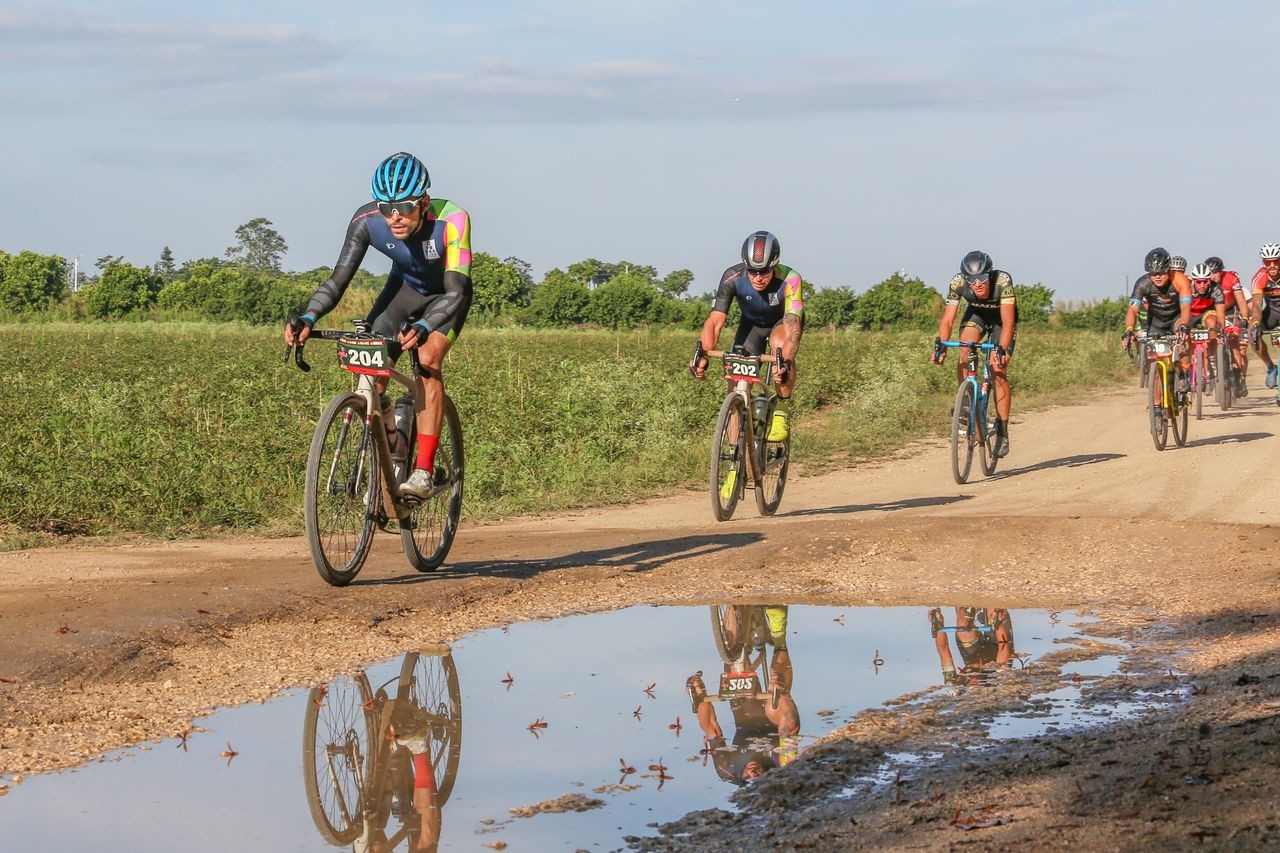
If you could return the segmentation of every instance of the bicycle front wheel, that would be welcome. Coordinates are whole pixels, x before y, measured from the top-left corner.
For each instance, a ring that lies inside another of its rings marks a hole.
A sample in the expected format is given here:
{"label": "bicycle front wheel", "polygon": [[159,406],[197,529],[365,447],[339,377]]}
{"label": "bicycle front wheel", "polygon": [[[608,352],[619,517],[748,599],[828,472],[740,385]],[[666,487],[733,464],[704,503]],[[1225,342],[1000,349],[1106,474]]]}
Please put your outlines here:
{"label": "bicycle front wheel", "polygon": [[710,487],[713,514],[717,521],[727,521],[732,517],[743,490],[747,473],[746,455],[748,423],[745,404],[737,394],[730,393],[725,398],[718,417],[711,449]]}
{"label": "bicycle front wheel", "polygon": [[370,734],[373,716],[373,698],[367,678],[363,674],[358,676],[342,676],[322,688],[313,688],[309,693],[304,722],[303,745],[304,785],[308,804],[315,826],[327,843],[339,846],[350,844],[360,836],[362,830],[363,808],[362,780],[367,777],[372,758]]}
{"label": "bicycle front wheel", "polygon": [[759,467],[760,477],[756,484],[755,496],[758,510],[761,515],[772,516],[779,507],[785,487],[789,461],[790,435],[782,441],[768,441],[768,435],[772,422],[773,407],[770,407],[764,422],[763,432],[760,443],[761,458]]}
{"label": "bicycle front wheel", "polygon": [[317,424],[308,456],[304,504],[307,540],[316,569],[325,581],[336,586],[346,585],[355,578],[367,556],[374,532],[376,509],[380,502],[380,480],[375,451],[365,420],[366,402],[361,395],[350,393],[337,396],[324,409]]}
{"label": "bicycle front wheel", "polygon": [[967,482],[972,463],[976,437],[973,433],[975,429],[973,384],[966,379],[961,384],[957,392],[953,414],[951,441],[951,456],[953,476],[956,483],[963,484]]}
{"label": "bicycle front wheel", "polygon": [[1167,446],[1168,430],[1168,421],[1164,404],[1166,393],[1164,382],[1165,373],[1161,371],[1159,362],[1152,362],[1148,369],[1148,402],[1150,430],[1154,445],[1158,451],[1162,451]]}
{"label": "bicycle front wheel", "polygon": [[[437,491],[414,508],[407,526],[401,525],[401,539],[405,554],[413,568],[420,572],[434,571],[442,565],[451,547],[459,524],[462,503],[464,470],[463,438],[459,415],[451,399],[444,395],[444,414],[433,476]],[[416,452],[416,435],[410,446],[410,459]]]}

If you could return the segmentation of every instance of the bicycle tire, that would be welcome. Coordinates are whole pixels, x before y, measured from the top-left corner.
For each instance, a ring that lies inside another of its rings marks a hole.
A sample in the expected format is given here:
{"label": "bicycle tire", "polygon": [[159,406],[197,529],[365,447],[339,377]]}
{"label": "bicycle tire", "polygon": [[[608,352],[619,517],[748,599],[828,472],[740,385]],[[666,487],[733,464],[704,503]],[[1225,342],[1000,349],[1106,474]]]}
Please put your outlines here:
{"label": "bicycle tire", "polygon": [[[408,526],[402,525],[400,530],[402,546],[410,565],[419,572],[432,572],[442,565],[452,546],[460,520],[465,469],[463,435],[459,416],[453,403],[446,393],[443,400],[444,409],[435,465],[437,471],[443,470],[445,479],[451,488],[434,495],[413,508]],[[416,434],[410,443],[409,458],[416,452]]]}
{"label": "bicycle tire", "polygon": [[[450,652],[442,655],[415,653],[406,654],[400,673],[400,687],[409,692],[415,707],[441,719],[432,721],[429,727],[429,755],[437,786],[438,806],[443,806],[447,802],[457,778],[462,738],[462,704],[456,667]],[[438,663],[439,672],[434,671]]]}
{"label": "bicycle tire", "polygon": [[[359,773],[354,765],[347,764],[351,774],[346,792],[334,787],[333,779],[318,776],[317,734],[321,716],[340,708],[348,735],[346,746],[351,746],[349,735],[356,734],[355,746],[362,762],[372,763],[372,713],[368,708],[372,706],[373,697],[366,675],[342,676],[322,688],[312,688],[309,694],[304,720],[303,744],[304,785],[308,804],[315,827],[327,843],[337,846],[349,845],[360,836],[363,828],[363,793],[358,785],[362,774],[366,779],[370,776],[368,767],[361,768]],[[331,815],[327,808],[322,782],[344,797],[350,795],[352,802],[336,803],[338,813]],[[324,749],[326,756],[329,744],[327,738]],[[327,734],[337,731],[326,726]]]}
{"label": "bicycle tire", "polygon": [[[755,605],[735,605],[710,605],[710,612],[713,638],[722,661],[726,663],[735,663],[743,659],[748,644],[755,634]],[[725,626],[726,616],[732,609],[737,615],[738,629],[736,635],[732,636]]]}
{"label": "bicycle tire", "polygon": [[1238,378],[1233,355],[1230,347],[1220,343],[1216,356],[1219,380],[1217,384],[1217,398],[1221,411],[1229,411],[1234,401],[1234,394]]}
{"label": "bicycle tire", "polygon": [[1192,365],[1192,381],[1194,396],[1195,419],[1200,421],[1203,417],[1203,400],[1205,387],[1209,380],[1206,368],[1206,359],[1204,350],[1200,350],[1195,356]]}
{"label": "bicycle tire", "polygon": [[[327,405],[318,421],[308,455],[304,502],[306,534],[314,565],[322,578],[333,586],[345,586],[355,578],[368,555],[375,527],[375,509],[380,499],[380,478],[375,449],[365,422],[366,402],[358,393],[336,395]],[[354,439],[354,456],[348,460]]]}
{"label": "bicycle tire", "polygon": [[[732,517],[743,492],[747,475],[746,445],[748,440],[747,410],[742,400],[735,392],[725,396],[717,419],[710,457],[710,489],[713,514],[717,521],[727,521]],[[734,488],[727,499],[722,497],[721,489],[726,483],[730,471],[736,471]],[[735,440],[729,438],[730,426],[736,414],[738,436]]]}
{"label": "bicycle tire", "polygon": [[1148,386],[1149,378],[1149,371],[1146,367],[1147,361],[1148,347],[1145,338],[1138,343],[1137,353],[1137,361],[1139,365],[1139,387],[1145,390]]}
{"label": "bicycle tire", "polygon": [[[1170,423],[1176,447],[1185,447],[1187,440],[1188,432],[1189,412],[1190,406],[1188,401],[1179,406],[1175,395],[1173,409],[1170,413]],[[1179,385],[1178,374],[1182,372],[1180,368],[1175,368],[1175,390]]]}
{"label": "bicycle tire", "polygon": [[789,462],[790,432],[785,440],[773,442],[767,439],[777,398],[773,397],[766,413],[764,432],[759,443],[760,457],[757,469],[761,475],[756,484],[755,495],[758,511],[763,516],[773,516],[780,505],[786,484]]}
{"label": "bicycle tire", "polygon": [[951,457],[953,476],[957,484],[966,484],[971,469],[974,449],[974,438],[971,434],[974,422],[972,414],[973,400],[973,384],[966,379],[958,389],[952,418]]}
{"label": "bicycle tire", "polygon": [[1155,446],[1158,451],[1163,451],[1167,445],[1168,433],[1168,421],[1163,401],[1165,394],[1163,375],[1158,362],[1151,362],[1148,369],[1148,403],[1150,432]]}
{"label": "bicycle tire", "polygon": [[981,469],[984,475],[989,477],[995,474],[998,463],[998,458],[995,453],[996,435],[996,423],[998,412],[990,394],[982,396],[978,402],[979,414],[978,420],[981,424],[981,434],[979,444],[979,461]]}

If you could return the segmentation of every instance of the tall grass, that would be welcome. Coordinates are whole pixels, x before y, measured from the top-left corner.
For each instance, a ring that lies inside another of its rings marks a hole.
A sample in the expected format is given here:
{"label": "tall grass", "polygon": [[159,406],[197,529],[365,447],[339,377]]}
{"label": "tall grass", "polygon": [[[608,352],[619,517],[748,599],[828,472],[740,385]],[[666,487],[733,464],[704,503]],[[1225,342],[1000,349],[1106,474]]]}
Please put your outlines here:
{"label": "tall grass", "polygon": [[[306,375],[283,363],[279,330],[226,324],[74,324],[0,326],[0,368],[9,379],[9,393],[0,398],[0,534],[13,544],[29,541],[32,533],[97,533],[198,534],[221,530],[298,532],[305,458],[316,416],[331,396],[350,387],[349,375],[333,365],[333,345],[320,341],[307,348],[314,370]],[[683,368],[692,350],[692,334],[667,331],[612,332],[468,329],[446,364],[446,383],[461,412],[468,460],[465,513],[474,518],[631,501],[666,489],[703,483],[712,426],[724,390],[720,381],[695,382]],[[837,331],[806,334],[799,359],[794,457],[801,464],[870,456],[943,428],[954,389],[954,371],[926,364],[931,335]],[[1019,399],[1112,380],[1124,371],[1123,360],[1100,334],[1045,331],[1021,339],[1011,374]]]}

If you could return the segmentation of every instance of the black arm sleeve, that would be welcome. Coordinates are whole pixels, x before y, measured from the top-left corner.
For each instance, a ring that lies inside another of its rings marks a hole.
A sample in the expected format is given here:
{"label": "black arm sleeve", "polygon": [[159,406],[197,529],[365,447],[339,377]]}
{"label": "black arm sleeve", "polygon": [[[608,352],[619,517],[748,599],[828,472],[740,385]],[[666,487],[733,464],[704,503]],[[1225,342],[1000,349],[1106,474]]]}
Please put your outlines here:
{"label": "black arm sleeve", "polygon": [[318,320],[336,307],[359,267],[368,249],[370,242],[365,217],[356,217],[350,225],[332,274],[317,289],[309,302],[306,311]]}
{"label": "black arm sleeve", "polygon": [[730,267],[723,275],[712,305],[712,312],[718,312],[728,314],[731,306],[737,295],[737,291],[734,284],[734,280],[738,271],[736,267]]}
{"label": "black arm sleeve", "polygon": [[456,270],[448,270],[443,275],[443,286],[445,293],[433,301],[428,312],[422,319],[432,331],[439,329],[450,319],[455,319],[457,314],[469,305],[472,286],[470,277]]}

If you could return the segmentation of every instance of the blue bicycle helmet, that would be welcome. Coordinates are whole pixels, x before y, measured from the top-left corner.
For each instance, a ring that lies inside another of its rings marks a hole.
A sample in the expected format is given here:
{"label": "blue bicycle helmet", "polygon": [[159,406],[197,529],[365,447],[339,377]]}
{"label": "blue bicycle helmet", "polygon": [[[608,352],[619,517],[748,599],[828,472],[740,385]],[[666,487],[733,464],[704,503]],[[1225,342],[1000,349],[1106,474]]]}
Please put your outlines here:
{"label": "blue bicycle helmet", "polygon": [[414,156],[406,152],[398,152],[385,159],[376,169],[372,181],[372,195],[378,201],[393,202],[419,198],[425,195],[430,183],[428,172],[423,163]]}

